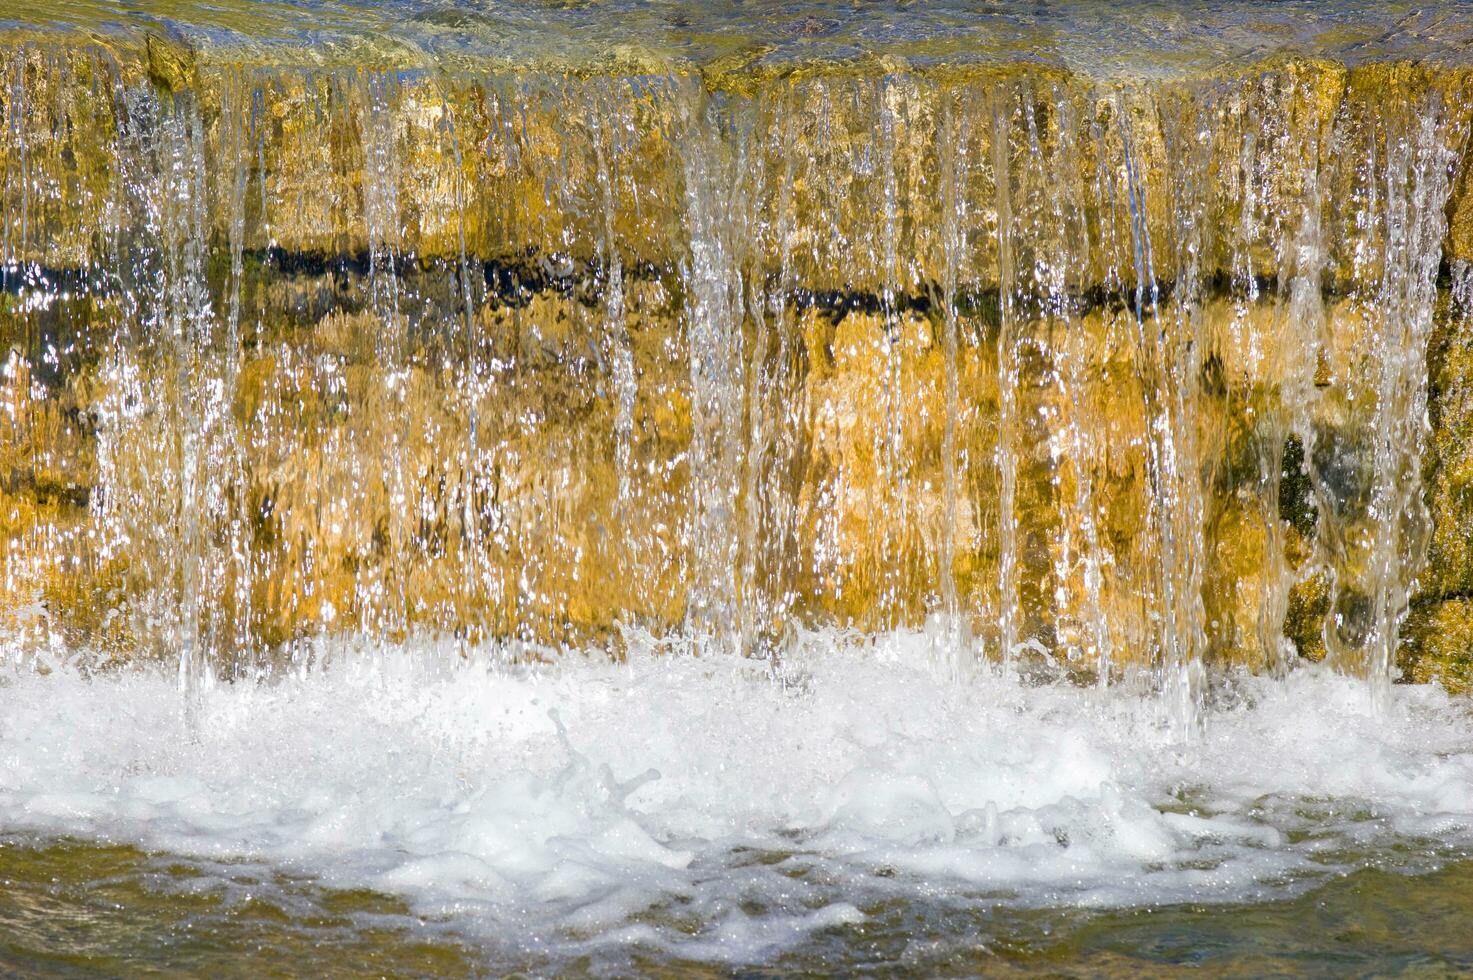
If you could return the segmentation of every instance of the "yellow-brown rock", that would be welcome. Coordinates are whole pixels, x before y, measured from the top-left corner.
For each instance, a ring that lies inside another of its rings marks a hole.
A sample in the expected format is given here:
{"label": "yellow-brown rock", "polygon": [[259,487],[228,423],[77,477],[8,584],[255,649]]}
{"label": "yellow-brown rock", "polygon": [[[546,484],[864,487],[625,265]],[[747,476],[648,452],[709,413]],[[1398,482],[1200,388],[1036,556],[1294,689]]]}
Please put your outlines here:
{"label": "yellow-brown rock", "polygon": [[[1284,56],[1210,76],[1106,82],[1037,63],[919,69],[871,61],[776,70],[758,54],[644,77],[526,68],[486,74],[328,66],[317,72],[233,63],[161,34],[131,48],[17,46],[4,59],[0,207],[0,334],[9,346],[0,392],[5,619],[17,641],[88,651],[91,663],[174,656],[182,643],[202,642],[227,672],[292,656],[325,635],[440,636],[554,646],[615,645],[625,629],[672,636],[725,622],[749,653],[778,644],[794,625],[887,629],[954,614],[986,650],[1041,649],[1084,677],[1176,655],[1263,668],[1360,642],[1322,625],[1369,594],[1412,607],[1402,659],[1408,677],[1467,683],[1466,596],[1473,589],[1470,316],[1438,262],[1469,258],[1466,77],[1457,69]],[[1420,412],[1424,393],[1431,434],[1377,456],[1382,428]],[[1376,481],[1408,515],[1389,544],[1369,486]],[[1404,470],[1422,465],[1430,516],[1422,529]]]}

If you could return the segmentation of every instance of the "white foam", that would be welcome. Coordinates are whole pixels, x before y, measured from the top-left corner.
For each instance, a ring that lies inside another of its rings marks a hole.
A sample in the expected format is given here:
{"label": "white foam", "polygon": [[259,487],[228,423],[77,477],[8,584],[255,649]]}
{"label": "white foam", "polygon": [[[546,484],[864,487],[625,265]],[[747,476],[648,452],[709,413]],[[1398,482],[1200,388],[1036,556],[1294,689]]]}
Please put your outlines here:
{"label": "white foam", "polygon": [[1315,667],[1298,670],[1282,681],[1244,677],[1195,740],[1180,741],[1152,700],[1114,691],[1029,685],[987,669],[961,684],[930,662],[931,639],[898,633],[869,642],[810,636],[776,679],[758,662],[634,652],[626,664],[572,656],[553,666],[511,669],[464,662],[433,646],[341,655],[329,667],[263,684],[220,685],[204,693],[198,734],[186,732],[175,681],[141,671],[86,679],[71,671],[13,671],[0,686],[0,829],[99,835],[190,856],[262,860],[339,885],[382,888],[484,936],[572,950],[619,944],[673,948],[686,957],[755,961],[817,932],[864,922],[867,904],[887,897],[1096,906],[1245,899],[1280,893],[1357,862],[1400,864],[1473,839],[1473,724],[1467,704],[1430,687],[1396,687],[1388,712],[1374,714],[1359,684]]}

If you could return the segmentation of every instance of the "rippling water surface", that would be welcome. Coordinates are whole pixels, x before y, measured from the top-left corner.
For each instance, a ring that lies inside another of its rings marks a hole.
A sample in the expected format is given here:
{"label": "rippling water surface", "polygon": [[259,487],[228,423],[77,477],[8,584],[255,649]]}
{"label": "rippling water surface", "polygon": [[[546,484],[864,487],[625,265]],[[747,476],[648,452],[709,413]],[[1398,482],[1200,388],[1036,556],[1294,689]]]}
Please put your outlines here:
{"label": "rippling water surface", "polygon": [[[256,976],[285,967],[310,976],[397,975],[466,976],[514,968],[537,972],[550,965],[544,958],[481,946],[440,921],[416,917],[400,900],[370,891],[336,891],[250,864],[212,864],[67,839],[9,836],[0,847],[0,970],[19,973],[193,973],[220,976]],[[1462,860],[1420,877],[1364,869],[1282,902],[1221,906],[1176,905],[1124,911],[961,909],[921,901],[889,903],[864,925],[835,927],[745,975],[800,975],[843,968],[915,975],[1032,973],[1148,975],[1172,974],[1187,966],[1242,975],[1270,973],[1436,975],[1473,970],[1473,943],[1468,934],[1473,865]],[[721,972],[705,964],[671,958],[632,956],[618,965],[685,975]],[[594,955],[558,965],[569,974],[611,972],[612,964]]]}

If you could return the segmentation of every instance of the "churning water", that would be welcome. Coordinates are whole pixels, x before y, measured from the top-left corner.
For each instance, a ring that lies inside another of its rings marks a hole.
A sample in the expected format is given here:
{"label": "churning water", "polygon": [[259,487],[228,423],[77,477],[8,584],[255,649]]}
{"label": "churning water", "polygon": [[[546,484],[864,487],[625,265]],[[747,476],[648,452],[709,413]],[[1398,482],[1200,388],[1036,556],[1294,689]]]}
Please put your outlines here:
{"label": "churning water", "polygon": [[294,908],[259,870],[208,863],[246,860],[334,888],[404,896],[412,910],[497,963],[620,970],[642,962],[772,963],[795,954],[817,967],[830,955],[855,963],[866,939],[892,947],[875,958],[926,972],[967,951],[1017,940],[1006,916],[1032,910],[1224,905],[1229,922],[1245,904],[1287,900],[1360,868],[1426,873],[1462,856],[1473,839],[1473,720],[1465,705],[1432,687],[1397,687],[1388,705],[1373,709],[1362,684],[1318,667],[1295,671],[1283,682],[1243,675],[1226,681],[1201,735],[1183,742],[1153,699],[1112,691],[1027,681],[990,668],[957,685],[925,634],[896,633],[869,640],[811,634],[778,672],[745,658],[656,656],[638,649],[622,664],[566,657],[553,666],[512,668],[461,658],[450,647],[336,652],[327,668],[266,685],[222,685],[203,694],[197,731],[186,728],[171,679],[140,673],[85,680],[66,672],[16,679],[1,692],[0,805],[12,830],[124,841],[207,864],[187,877],[207,893],[251,873],[234,891]]}

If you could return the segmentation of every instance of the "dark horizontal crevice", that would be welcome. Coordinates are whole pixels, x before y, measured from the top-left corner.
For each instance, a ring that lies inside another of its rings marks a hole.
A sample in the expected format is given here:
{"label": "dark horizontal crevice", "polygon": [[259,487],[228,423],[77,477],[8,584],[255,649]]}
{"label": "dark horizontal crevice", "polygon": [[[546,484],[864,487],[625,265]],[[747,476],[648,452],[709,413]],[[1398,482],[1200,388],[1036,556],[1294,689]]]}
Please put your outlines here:
{"label": "dark horizontal crevice", "polygon": [[51,295],[91,295],[112,292],[115,286],[109,287],[110,276],[98,266],[82,266],[59,268],[33,263],[0,264],[0,294],[18,295],[23,292],[34,291]]}
{"label": "dark horizontal crevice", "polygon": [[[468,259],[467,270],[490,302],[522,308],[539,295],[552,292],[593,308],[603,304],[610,271],[599,258],[577,259],[530,250],[501,257]],[[339,292],[347,292],[357,283],[379,271],[407,280],[425,275],[457,276],[459,261],[455,259],[389,251],[333,254],[274,246],[242,252],[243,262],[290,279],[331,279]],[[800,311],[814,310],[836,321],[853,313],[873,315],[928,314],[943,308],[946,298],[939,285],[930,282],[921,291],[889,294],[871,289],[789,287],[786,301]],[[1164,278],[1141,287],[1100,284],[1047,300],[1019,295],[1012,308],[1025,319],[1051,315],[1085,315],[1099,311],[1145,314],[1170,301],[1180,284]],[[56,296],[106,296],[122,291],[121,277],[100,265],[59,268],[33,263],[0,264],[0,294],[39,293]],[[1281,290],[1276,276],[1260,275],[1250,278],[1220,270],[1206,276],[1199,286],[1203,299],[1250,293],[1269,298]],[[958,313],[994,328],[1001,322],[1002,294],[998,287],[975,284],[960,287],[952,298]],[[621,275],[628,281],[676,280],[674,265],[644,261],[621,266]],[[1347,295],[1349,284],[1326,282],[1320,291],[1327,301]],[[1453,281],[1450,263],[1444,258],[1438,269],[1437,287],[1447,289]],[[778,289],[777,275],[768,275],[768,290]]]}
{"label": "dark horizontal crevice", "polygon": [[[589,305],[599,305],[608,274],[600,260],[577,260],[530,250],[521,254],[489,259],[469,258],[465,266],[473,279],[477,277],[489,296],[502,304],[522,306],[540,293],[551,292],[577,298]],[[422,257],[395,251],[363,251],[336,255],[273,247],[245,252],[244,259],[262,264],[278,274],[290,277],[339,279],[339,286],[346,289],[351,279],[362,279],[378,271],[404,278],[427,274],[458,275],[459,259],[436,257]],[[642,262],[623,267],[620,274],[627,279],[648,281],[668,276],[674,270],[651,262]]]}
{"label": "dark horizontal crevice", "polygon": [[[470,262],[472,270],[478,267],[489,298],[508,306],[524,306],[542,292],[554,292],[591,307],[602,305],[608,273],[600,259],[578,259],[546,255],[531,249],[519,255]],[[799,285],[787,289],[787,302],[801,312],[814,310],[836,321],[854,313],[869,315],[928,314],[943,307],[945,291],[931,282],[919,292],[884,293],[871,289],[849,288],[816,289]],[[1161,279],[1139,288],[1099,284],[1071,293],[1051,304],[1020,299],[1015,308],[1024,317],[1066,314],[1080,316],[1102,311],[1146,315],[1172,299],[1180,284],[1173,280]],[[343,277],[368,275],[374,264],[366,253],[334,257],[277,249],[268,250],[262,258],[283,274],[319,277],[331,274]],[[1199,284],[1203,299],[1250,293],[1270,298],[1281,291],[1277,276],[1260,274],[1250,277],[1217,269]],[[974,284],[959,287],[953,301],[959,313],[995,328],[1001,319],[1001,289]],[[456,262],[439,259],[425,260],[387,253],[377,260],[400,276],[453,269]],[[668,280],[676,272],[669,263],[639,262],[621,267],[624,279],[637,281]],[[1349,283],[1325,282],[1320,291],[1326,302],[1349,294]],[[1436,283],[1439,289],[1451,288],[1451,264],[1445,259],[1440,263]],[[779,289],[777,274],[767,275],[768,291]]]}
{"label": "dark horizontal crevice", "polygon": [[1449,602],[1466,602],[1473,601],[1473,590],[1465,589],[1454,589],[1454,590],[1434,592],[1416,592],[1409,600],[1409,609],[1416,611],[1424,611],[1430,608]]}
{"label": "dark horizontal crevice", "polygon": [[[608,271],[599,258],[576,259],[529,250],[522,254],[470,262],[491,301],[514,307],[526,306],[538,294],[553,292],[592,308],[604,304]],[[254,256],[280,274],[310,278],[337,277],[339,288],[347,289],[350,279],[368,276],[377,268],[404,277],[431,272],[453,274],[458,262],[439,258],[425,259],[393,252],[331,256],[272,248]],[[814,310],[836,322],[851,314],[880,315],[927,314],[940,309],[945,301],[944,291],[933,282],[919,292],[897,291],[893,293],[848,287],[818,289],[796,284],[785,291],[788,304],[802,312]],[[1142,289],[1095,286],[1070,295],[1054,309],[1019,302],[1016,309],[1025,316],[1067,312],[1081,316],[1101,309],[1146,312],[1170,299],[1175,285],[1163,279]],[[996,328],[1001,319],[1001,291],[995,286],[972,285],[960,286],[952,299],[959,314]],[[677,271],[670,265],[645,262],[623,266],[621,273],[626,280],[671,280]],[[1227,292],[1229,278],[1222,274],[1209,281],[1209,292]],[[1269,277],[1260,277],[1259,291],[1272,291],[1275,282]],[[768,274],[767,287],[770,292],[780,289],[777,274]]]}
{"label": "dark horizontal crevice", "polygon": [[813,309],[835,320],[839,320],[852,313],[872,315],[896,315],[911,312],[923,315],[931,311],[933,304],[929,296],[899,293],[889,296],[871,291],[834,289],[826,290],[815,290],[799,287],[788,291],[788,302],[801,312]]}
{"label": "dark horizontal crevice", "polygon": [[0,486],[9,496],[26,496],[44,505],[53,503],[74,508],[87,508],[93,492],[91,487],[74,484],[67,484],[39,477],[29,468],[14,467],[0,478]]}

